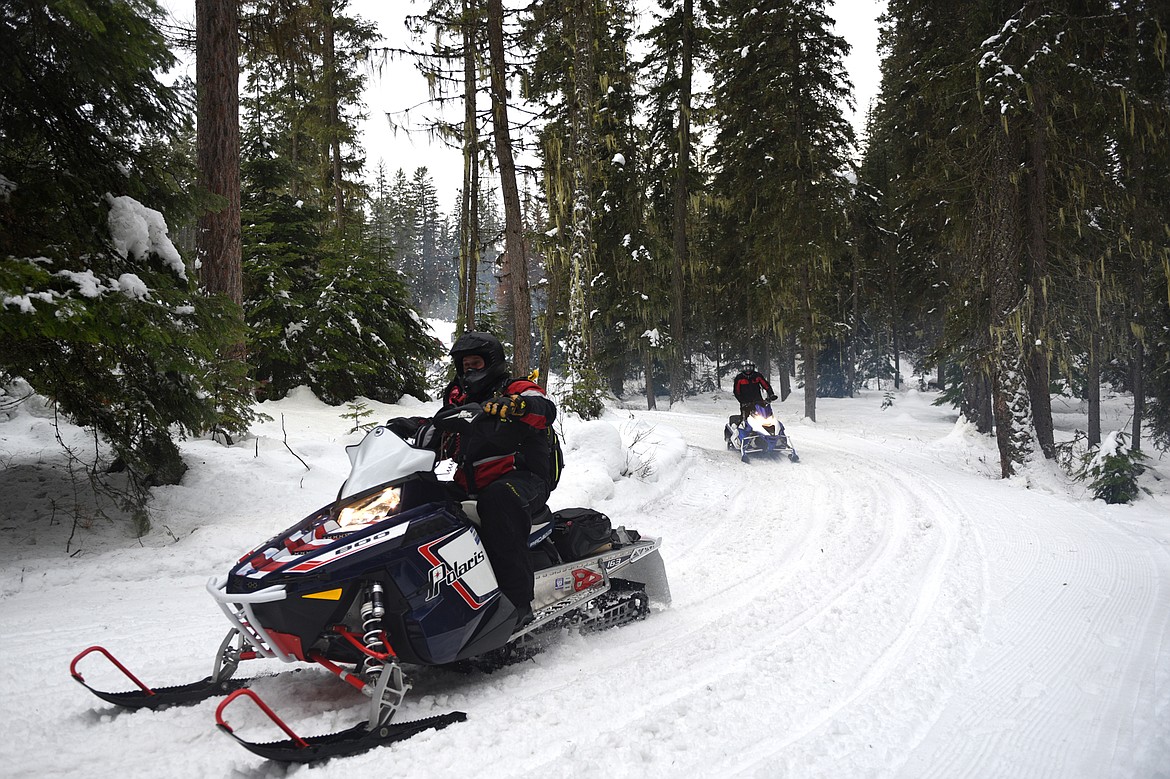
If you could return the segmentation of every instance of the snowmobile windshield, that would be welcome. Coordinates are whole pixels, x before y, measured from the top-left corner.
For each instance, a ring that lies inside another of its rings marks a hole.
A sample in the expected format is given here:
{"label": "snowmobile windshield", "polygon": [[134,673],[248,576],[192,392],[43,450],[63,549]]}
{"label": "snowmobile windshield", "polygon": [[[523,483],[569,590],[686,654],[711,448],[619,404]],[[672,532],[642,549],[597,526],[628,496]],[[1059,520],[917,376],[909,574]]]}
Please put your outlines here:
{"label": "snowmobile windshield", "polygon": [[417,472],[431,472],[435,464],[435,452],[412,447],[385,427],[379,426],[370,431],[359,444],[345,447],[351,463],[351,473],[339,491],[338,500],[360,494],[379,485],[398,480]]}

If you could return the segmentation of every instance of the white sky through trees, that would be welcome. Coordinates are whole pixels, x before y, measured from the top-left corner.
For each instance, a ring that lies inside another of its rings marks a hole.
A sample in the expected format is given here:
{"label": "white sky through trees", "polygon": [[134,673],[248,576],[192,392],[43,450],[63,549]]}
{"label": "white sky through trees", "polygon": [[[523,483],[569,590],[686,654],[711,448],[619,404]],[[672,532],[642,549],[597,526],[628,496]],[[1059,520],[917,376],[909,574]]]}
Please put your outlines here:
{"label": "white sky through trees", "polygon": [[[370,71],[364,96],[368,118],[360,124],[366,153],[367,177],[372,180],[379,161],[384,161],[388,177],[392,178],[397,168],[402,168],[409,177],[418,166],[426,166],[435,184],[441,209],[450,209],[462,181],[462,156],[460,151],[429,140],[421,129],[427,116],[436,112],[425,104],[428,98],[426,82],[409,59],[402,58],[380,64],[376,72]],[[863,133],[865,116],[870,101],[877,93],[880,83],[879,59],[877,54],[878,18],[886,9],[886,0],[836,0],[827,10],[837,21],[836,33],[844,37],[852,49],[845,63],[855,90],[856,111],[846,111],[860,139]],[[414,1],[353,0],[348,11],[375,23],[386,45],[403,48],[411,44],[404,22],[407,15],[421,14],[428,4]],[[170,12],[177,24],[194,27],[194,0],[160,0],[161,7]],[[179,68],[194,79],[194,58],[192,53]],[[391,114],[395,122],[417,132],[393,131],[386,114]],[[652,0],[639,0],[648,11],[657,6]]]}

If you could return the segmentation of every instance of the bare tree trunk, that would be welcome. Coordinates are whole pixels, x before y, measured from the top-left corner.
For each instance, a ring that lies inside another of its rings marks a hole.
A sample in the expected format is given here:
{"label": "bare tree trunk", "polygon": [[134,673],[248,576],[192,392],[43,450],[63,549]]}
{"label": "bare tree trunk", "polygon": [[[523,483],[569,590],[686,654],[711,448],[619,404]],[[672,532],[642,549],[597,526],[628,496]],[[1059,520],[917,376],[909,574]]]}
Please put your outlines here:
{"label": "bare tree trunk", "polygon": [[477,77],[476,19],[470,0],[464,0],[463,5],[464,99],[463,150],[463,187],[460,214],[460,245],[459,272],[460,294],[456,320],[456,334],[476,330],[476,317],[477,276],[480,245],[478,215],[479,187],[479,141],[476,111]]}
{"label": "bare tree trunk", "polygon": [[[847,355],[846,375],[848,394],[850,398],[854,397],[855,389],[857,382],[856,372],[857,358],[857,341],[860,330],[860,265],[861,261],[860,252],[855,250],[853,254],[853,260],[851,268],[851,295],[852,301],[851,310],[852,327],[849,336]],[[855,246],[860,246],[860,242],[855,241]]]}
{"label": "bare tree trunk", "polygon": [[[196,0],[197,161],[199,186],[224,200],[222,207],[199,218],[196,240],[197,255],[202,264],[201,277],[203,287],[210,293],[224,295],[240,307],[243,301],[241,247],[238,94],[238,6],[236,0]],[[241,360],[245,359],[245,346],[241,342],[232,351],[229,358]]]}
{"label": "bare tree trunk", "polygon": [[[1046,90],[1041,82],[1032,85],[1033,107],[1026,148],[1025,189],[1027,200],[1026,278],[1032,295],[1029,311],[1026,375],[1036,439],[1046,459],[1053,459],[1056,455],[1051,405],[1049,363],[1050,348],[1047,335],[1048,304],[1046,292],[1048,242],[1047,115]],[[1036,13],[1036,4],[1029,4],[1030,13]]]}
{"label": "bare tree trunk", "polygon": [[647,410],[656,410],[656,399],[653,378],[653,368],[654,362],[651,348],[647,347],[645,351],[644,364],[645,389],[647,401]]}
{"label": "bare tree trunk", "polygon": [[[539,358],[540,382],[541,386],[547,388],[549,379],[553,342],[553,335],[557,328],[558,319],[557,312],[562,303],[562,297],[565,284],[565,263],[552,261],[547,262],[548,278],[548,286],[541,331],[542,347]],[[558,239],[557,246],[562,243]]]}
{"label": "bare tree trunk", "polygon": [[491,95],[496,153],[505,213],[505,247],[502,276],[510,294],[514,345],[511,365],[516,376],[528,375],[532,350],[531,335],[531,318],[527,260],[523,245],[521,210],[509,127],[503,29],[503,11],[502,0],[488,0],[488,31]]}
{"label": "bare tree trunk", "polygon": [[600,398],[596,395],[597,379],[593,363],[588,281],[594,265],[592,171],[597,145],[594,111],[594,0],[574,0],[569,16],[572,27],[568,36],[572,49],[572,76],[570,102],[571,203],[568,290],[568,333],[566,339],[566,354],[572,391],[582,396],[585,413],[593,415],[600,406]]}
{"label": "bare tree trunk", "polygon": [[678,154],[676,160],[676,176],[673,209],[673,250],[671,320],[672,342],[670,356],[670,400],[672,405],[685,397],[683,361],[684,357],[684,273],[688,266],[687,207],[689,200],[689,184],[688,179],[691,139],[690,134],[691,92],[693,73],[692,49],[693,27],[693,0],[683,0],[681,68],[678,126]]}
{"label": "bare tree trunk", "polygon": [[[937,388],[941,392],[946,390],[946,376],[948,368],[948,364],[945,357],[940,357],[937,367]],[[945,325],[946,317],[946,303],[939,307],[940,333]]]}
{"label": "bare tree trunk", "polygon": [[1143,372],[1144,372],[1144,344],[1140,336],[1134,336],[1131,369],[1131,382],[1133,397],[1133,416],[1131,428],[1131,443],[1130,448],[1135,451],[1140,451],[1145,400]]}
{"label": "bare tree trunk", "polygon": [[1016,332],[1024,327],[1025,308],[1022,304],[1025,284],[1022,263],[1023,237],[1019,191],[1013,179],[1021,156],[1017,137],[998,132],[992,136],[994,145],[989,166],[985,204],[978,226],[982,236],[980,243],[988,280],[992,337],[990,363],[992,374],[993,411],[1002,477],[1009,478],[1029,455],[1032,436],[1029,395],[1022,374],[1027,358],[1024,346],[1020,342]]}
{"label": "bare tree trunk", "polygon": [[800,264],[798,286],[802,319],[801,355],[804,378],[804,415],[811,421],[816,421],[816,402],[818,377],[817,354],[817,344],[815,338],[815,327],[811,288],[811,271],[809,267],[810,259],[806,259]]}
{"label": "bare tree trunk", "polygon": [[1087,437],[1087,446],[1092,447],[1100,446],[1101,441],[1100,411],[1101,407],[1100,386],[1101,382],[1100,371],[1100,335],[1098,329],[1099,323],[1095,318],[1091,325],[1090,350],[1088,358],[1087,373],[1088,426]]}
{"label": "bare tree trunk", "polygon": [[785,401],[792,391],[792,384],[791,379],[795,372],[795,355],[796,347],[795,337],[791,332],[784,337],[780,355],[780,369],[779,373],[780,389],[780,398],[781,402]]}
{"label": "bare tree trunk", "polygon": [[323,63],[327,103],[327,135],[329,142],[333,196],[334,226],[339,236],[344,232],[344,197],[341,154],[339,110],[337,92],[337,79],[334,20],[332,0],[327,0],[324,4],[324,38]]}
{"label": "bare tree trunk", "polygon": [[804,415],[810,420],[816,422],[817,369],[817,361],[816,348],[805,341],[801,343],[802,364],[804,375]]}
{"label": "bare tree trunk", "polygon": [[898,390],[901,386],[900,355],[900,350],[899,327],[897,322],[892,318],[891,325],[892,347],[894,362],[894,388]]}

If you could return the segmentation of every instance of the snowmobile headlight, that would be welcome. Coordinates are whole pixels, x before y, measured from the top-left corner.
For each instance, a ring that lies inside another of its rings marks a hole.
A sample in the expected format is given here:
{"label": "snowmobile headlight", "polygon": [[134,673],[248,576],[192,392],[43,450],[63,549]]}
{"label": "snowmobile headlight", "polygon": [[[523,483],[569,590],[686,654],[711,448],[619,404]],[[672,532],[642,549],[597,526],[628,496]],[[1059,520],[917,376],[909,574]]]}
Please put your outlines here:
{"label": "snowmobile headlight", "polygon": [[382,520],[398,511],[401,499],[401,492],[399,487],[388,487],[374,494],[360,499],[340,508],[337,515],[337,523],[342,528],[351,528],[369,524]]}

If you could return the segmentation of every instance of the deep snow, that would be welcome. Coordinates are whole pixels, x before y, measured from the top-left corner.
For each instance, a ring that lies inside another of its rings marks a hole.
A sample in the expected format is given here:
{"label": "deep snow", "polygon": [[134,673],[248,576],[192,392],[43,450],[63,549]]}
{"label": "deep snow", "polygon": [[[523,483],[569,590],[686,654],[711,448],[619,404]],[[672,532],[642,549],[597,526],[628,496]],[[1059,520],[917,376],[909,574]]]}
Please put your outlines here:
{"label": "deep snow", "polygon": [[[75,527],[72,510],[90,499],[66,477],[50,411],[30,400],[0,416],[0,618],[0,705],[7,732],[0,744],[0,767],[10,777],[346,777],[371,775],[400,777],[602,775],[609,777],[1170,777],[1170,499],[1165,481],[1143,477],[1152,492],[1131,506],[1107,506],[1042,461],[1014,480],[1000,481],[994,444],[931,402],[937,395],[907,388],[883,409],[884,393],[869,391],[852,400],[818,400],[818,423],[799,420],[800,393],[777,405],[802,460],[742,463],[723,447],[722,425],[736,405],[728,393],[707,394],[660,413],[611,405],[600,422],[563,421],[567,468],[552,508],[589,504],[642,533],[660,536],[674,604],[629,627],[585,636],[564,632],[532,660],[489,674],[414,668],[404,719],[462,709],[468,721],[372,752],[307,768],[273,765],[245,751],[214,728],[215,701],[157,712],[120,712],[91,695],[68,676],[69,659],[90,644],[104,644],[149,684],[174,684],[206,677],[228,623],[203,587],[249,549],[332,498],[347,471],[351,421],[305,392],[260,406],[272,419],[230,448],[202,439],[182,444],[190,469],[180,485],[155,490],[154,531],[138,542],[124,522],[95,517]],[[311,670],[258,683],[255,689],[301,733],[314,734],[349,726],[365,716],[364,698],[322,671]],[[232,726],[259,741],[278,737],[250,706],[231,711]],[[117,673],[92,654],[80,669],[96,687],[128,689]],[[1062,436],[1086,425],[1079,403],[1055,399]],[[398,407],[372,403],[376,419],[429,412],[438,406],[409,399]],[[1126,398],[1112,397],[1105,431],[1126,425]],[[93,438],[62,424],[61,437],[86,457]],[[243,675],[283,669],[275,660],[243,665]]]}

